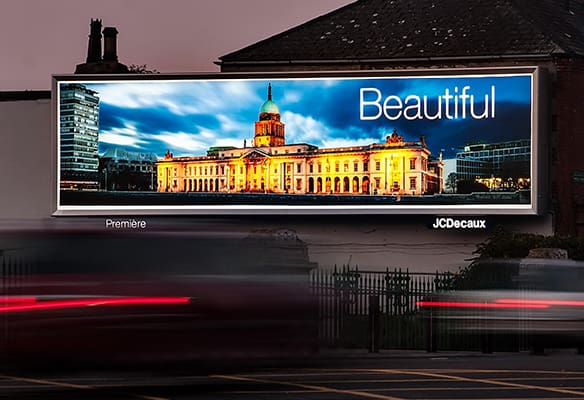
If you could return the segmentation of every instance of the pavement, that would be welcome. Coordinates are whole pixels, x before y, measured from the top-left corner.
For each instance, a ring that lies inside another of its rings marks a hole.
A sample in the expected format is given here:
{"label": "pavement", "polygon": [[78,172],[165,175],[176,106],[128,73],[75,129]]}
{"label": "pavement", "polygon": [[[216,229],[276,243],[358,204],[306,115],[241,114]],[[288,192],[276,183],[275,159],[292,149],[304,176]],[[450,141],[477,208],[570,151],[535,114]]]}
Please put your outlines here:
{"label": "pavement", "polygon": [[400,350],[382,349],[377,352],[371,352],[367,349],[325,348],[327,349],[319,349],[316,358],[339,358],[343,359],[354,358],[371,358],[375,359],[384,358],[427,358],[446,357],[450,358],[455,357],[485,357],[492,356],[496,353],[484,353],[477,351],[447,351],[429,352],[422,350]]}
{"label": "pavement", "polygon": [[370,352],[366,349],[329,348],[319,349],[315,358],[324,360],[329,359],[382,359],[386,358],[391,359],[435,359],[473,357],[478,358],[482,358],[506,356],[529,357],[562,356],[566,356],[577,355],[577,349],[573,348],[567,348],[547,349],[542,355],[536,355],[529,351],[511,352],[501,352],[483,353],[479,351],[446,351],[428,352],[424,350],[400,350],[382,349],[377,352]]}

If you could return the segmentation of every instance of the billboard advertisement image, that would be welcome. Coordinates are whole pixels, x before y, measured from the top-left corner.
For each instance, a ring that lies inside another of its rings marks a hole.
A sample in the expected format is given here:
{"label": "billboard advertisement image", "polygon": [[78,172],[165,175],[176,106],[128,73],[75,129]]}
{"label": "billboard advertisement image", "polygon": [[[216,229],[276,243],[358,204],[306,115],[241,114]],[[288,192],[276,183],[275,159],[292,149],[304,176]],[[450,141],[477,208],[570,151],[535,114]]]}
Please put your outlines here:
{"label": "billboard advertisement image", "polygon": [[258,74],[55,76],[53,80],[57,171],[55,215],[128,214],[191,214],[290,213],[537,214],[539,164],[535,150],[538,141],[537,104],[539,77],[537,68],[393,72]]}

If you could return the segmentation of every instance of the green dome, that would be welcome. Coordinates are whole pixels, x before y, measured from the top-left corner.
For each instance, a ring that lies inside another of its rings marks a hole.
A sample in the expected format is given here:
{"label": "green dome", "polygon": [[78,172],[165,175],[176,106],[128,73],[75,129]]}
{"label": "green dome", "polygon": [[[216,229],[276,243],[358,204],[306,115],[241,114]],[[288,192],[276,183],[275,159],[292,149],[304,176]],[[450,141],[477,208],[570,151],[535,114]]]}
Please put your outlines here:
{"label": "green dome", "polygon": [[266,100],[263,104],[260,109],[260,114],[265,113],[280,114],[279,108],[275,102],[271,100]]}

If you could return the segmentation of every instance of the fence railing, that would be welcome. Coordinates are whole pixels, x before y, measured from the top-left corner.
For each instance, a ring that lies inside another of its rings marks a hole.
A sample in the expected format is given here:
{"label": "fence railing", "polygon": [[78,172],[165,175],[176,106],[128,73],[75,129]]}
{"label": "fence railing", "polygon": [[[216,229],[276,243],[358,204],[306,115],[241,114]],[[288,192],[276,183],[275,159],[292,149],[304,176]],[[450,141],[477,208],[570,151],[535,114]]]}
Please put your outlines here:
{"label": "fence railing", "polygon": [[339,268],[335,266],[331,269],[320,269],[312,271],[310,277],[311,287],[319,302],[319,339],[324,346],[361,347],[367,346],[370,320],[369,312],[372,298],[380,313],[381,347],[390,348],[424,349],[426,345],[425,324],[416,303],[435,290],[447,290],[453,288],[455,274],[449,273],[437,273],[433,274],[415,273],[399,269],[387,269],[383,272],[371,271],[362,271],[355,267],[343,266]]}
{"label": "fence railing", "polygon": [[35,268],[35,262],[29,257],[24,257],[20,255],[7,254],[0,252],[0,295],[6,292],[8,289],[16,287],[31,275]]}

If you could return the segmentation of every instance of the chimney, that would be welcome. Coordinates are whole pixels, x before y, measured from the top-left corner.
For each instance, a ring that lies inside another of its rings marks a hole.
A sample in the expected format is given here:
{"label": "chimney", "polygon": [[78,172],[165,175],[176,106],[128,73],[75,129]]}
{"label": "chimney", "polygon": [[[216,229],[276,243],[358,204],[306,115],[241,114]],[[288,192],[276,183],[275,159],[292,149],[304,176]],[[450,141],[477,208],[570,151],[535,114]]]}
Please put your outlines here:
{"label": "chimney", "polygon": [[103,61],[111,61],[116,62],[118,61],[117,50],[117,36],[118,32],[115,27],[107,27],[103,29],[104,42],[104,46]]}
{"label": "chimney", "polygon": [[87,56],[86,63],[99,62],[101,61],[101,40],[102,38],[101,33],[102,19],[91,19],[90,28],[90,32],[88,46],[88,51]]}

